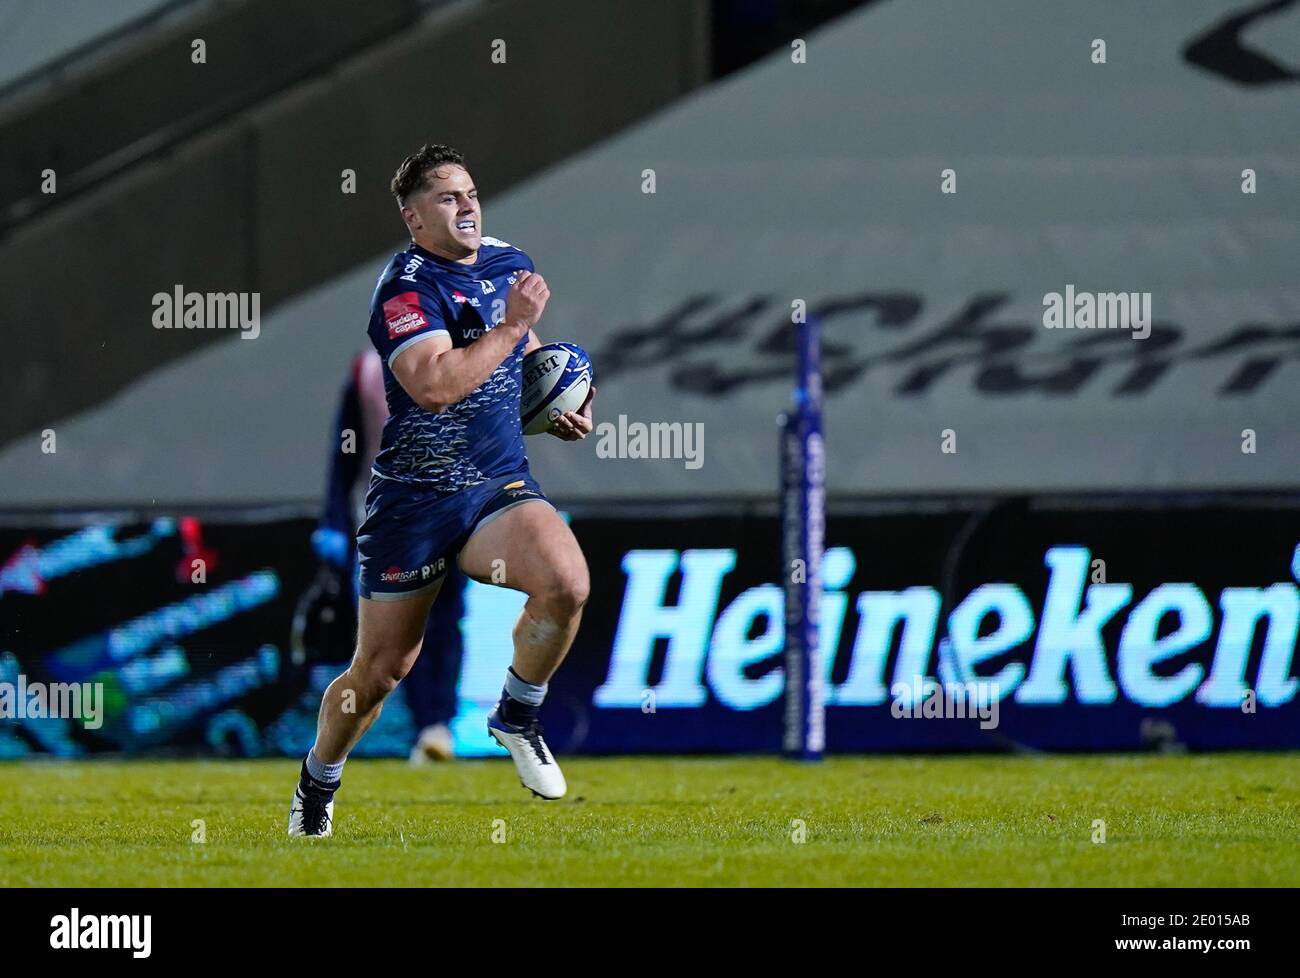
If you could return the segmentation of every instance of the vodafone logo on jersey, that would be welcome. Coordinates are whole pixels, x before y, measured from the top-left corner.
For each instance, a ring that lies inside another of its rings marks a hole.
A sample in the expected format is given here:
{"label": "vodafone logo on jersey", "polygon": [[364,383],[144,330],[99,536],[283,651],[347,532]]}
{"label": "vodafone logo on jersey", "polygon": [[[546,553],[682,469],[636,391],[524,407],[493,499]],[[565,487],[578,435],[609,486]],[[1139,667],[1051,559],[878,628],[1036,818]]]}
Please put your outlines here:
{"label": "vodafone logo on jersey", "polygon": [[420,307],[417,294],[413,291],[402,293],[391,298],[384,303],[383,312],[389,339],[396,339],[425,327],[429,324]]}

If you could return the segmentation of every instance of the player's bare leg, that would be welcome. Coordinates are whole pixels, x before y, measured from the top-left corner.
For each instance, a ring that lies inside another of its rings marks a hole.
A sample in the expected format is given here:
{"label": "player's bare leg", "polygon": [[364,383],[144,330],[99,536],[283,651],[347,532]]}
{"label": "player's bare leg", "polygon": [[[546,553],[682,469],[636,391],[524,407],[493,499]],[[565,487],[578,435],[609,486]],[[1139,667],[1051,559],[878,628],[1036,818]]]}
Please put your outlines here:
{"label": "player's bare leg", "polygon": [[421,651],[425,622],[439,587],[415,596],[396,600],[359,599],[358,646],[349,667],[329,685],[321,701],[316,740],[304,764],[290,813],[289,834],[293,836],[327,836],[332,834],[333,795],[341,781],[341,772],[347,755],[382,712],[383,702],[407,674]]}
{"label": "player's bare leg", "polygon": [[489,721],[490,734],[511,753],[524,786],[544,798],[561,798],[566,790],[564,778],[542,738],[537,716],[548,682],[565,657],[573,641],[589,591],[589,574],[584,556],[571,530],[550,505],[539,500],[523,503],[504,511],[473,534],[460,555],[460,566],[474,580],[521,590],[529,596],[513,631],[515,654],[501,701]]}
{"label": "player's bare leg", "polygon": [[439,589],[435,588],[412,598],[394,600],[359,599],[358,647],[348,668],[331,683],[324,695],[318,717],[318,730],[313,752],[320,761],[329,764],[341,762],[378,717],[385,699],[409,672],[421,650],[426,619]]}

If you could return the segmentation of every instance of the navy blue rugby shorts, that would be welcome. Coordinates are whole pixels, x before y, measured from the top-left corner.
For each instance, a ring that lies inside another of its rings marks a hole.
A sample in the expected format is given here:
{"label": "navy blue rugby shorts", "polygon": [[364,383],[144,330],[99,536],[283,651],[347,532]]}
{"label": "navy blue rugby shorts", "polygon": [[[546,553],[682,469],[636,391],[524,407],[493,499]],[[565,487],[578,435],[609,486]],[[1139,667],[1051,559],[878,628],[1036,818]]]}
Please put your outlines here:
{"label": "navy blue rugby shorts", "polygon": [[533,500],[549,501],[530,474],[526,471],[451,493],[424,489],[399,481],[372,475],[366,498],[366,517],[358,532],[359,596],[376,600],[396,600],[412,597],[436,587],[473,533],[509,509]]}

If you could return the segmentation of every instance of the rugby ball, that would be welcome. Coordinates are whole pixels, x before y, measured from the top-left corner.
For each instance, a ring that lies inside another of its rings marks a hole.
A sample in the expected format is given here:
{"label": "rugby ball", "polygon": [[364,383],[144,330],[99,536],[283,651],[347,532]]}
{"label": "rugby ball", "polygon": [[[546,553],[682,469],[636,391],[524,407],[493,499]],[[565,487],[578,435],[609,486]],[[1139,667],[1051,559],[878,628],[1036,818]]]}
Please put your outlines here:
{"label": "rugby ball", "polygon": [[552,343],[543,345],[526,356],[522,364],[523,386],[521,398],[521,420],[525,436],[544,433],[551,429],[557,419],[567,412],[579,410],[586,400],[592,384],[594,373],[590,359],[582,347],[569,343]]}

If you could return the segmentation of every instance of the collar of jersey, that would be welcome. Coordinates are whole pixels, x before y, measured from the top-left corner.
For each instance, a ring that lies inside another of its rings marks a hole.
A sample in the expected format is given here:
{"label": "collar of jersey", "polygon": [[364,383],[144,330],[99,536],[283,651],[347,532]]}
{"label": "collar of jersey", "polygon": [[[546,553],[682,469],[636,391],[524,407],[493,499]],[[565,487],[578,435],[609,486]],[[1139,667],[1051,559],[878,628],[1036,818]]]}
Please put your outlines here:
{"label": "collar of jersey", "polygon": [[435,254],[425,249],[417,243],[412,242],[410,250],[412,250],[427,260],[430,260],[445,268],[464,271],[469,271],[478,267],[483,262],[483,248],[481,244],[476,260],[472,265],[445,258]]}

